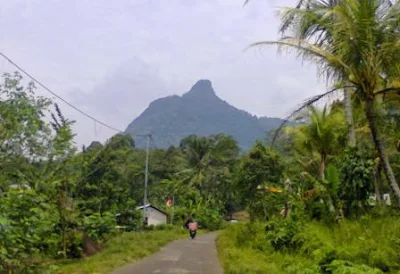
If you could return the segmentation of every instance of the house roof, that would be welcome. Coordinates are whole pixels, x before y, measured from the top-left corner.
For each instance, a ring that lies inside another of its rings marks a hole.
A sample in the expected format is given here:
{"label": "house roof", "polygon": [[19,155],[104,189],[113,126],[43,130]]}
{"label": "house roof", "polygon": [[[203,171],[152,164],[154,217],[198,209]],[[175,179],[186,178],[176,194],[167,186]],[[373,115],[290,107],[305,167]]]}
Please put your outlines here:
{"label": "house roof", "polygon": [[142,210],[142,209],[151,207],[152,208],[153,208],[162,213],[166,215],[168,215],[165,211],[161,210],[158,208],[154,206],[149,203],[149,204],[144,205],[136,207],[136,209]]}

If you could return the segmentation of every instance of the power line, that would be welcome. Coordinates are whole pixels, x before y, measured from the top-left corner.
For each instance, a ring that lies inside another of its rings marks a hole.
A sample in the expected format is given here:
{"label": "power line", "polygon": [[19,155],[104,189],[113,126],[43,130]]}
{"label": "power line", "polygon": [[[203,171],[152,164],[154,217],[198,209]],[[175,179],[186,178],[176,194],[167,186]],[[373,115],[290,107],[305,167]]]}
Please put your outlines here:
{"label": "power line", "polygon": [[1,56],[18,69],[36,83],[63,102],[83,115],[92,120],[110,129],[119,133],[123,133],[123,131],[116,128],[105,123],[101,121],[89,114],[80,109],[64,99],[39,81],[21,67],[0,51],[0,56]]}
{"label": "power line", "polygon": [[[88,114],[82,110],[76,107],[54,92],[30,74],[0,51],[0,56],[1,56],[18,69],[32,80],[54,96],[69,106],[88,118],[93,120],[95,122],[94,126],[96,132],[96,122],[106,127],[119,133],[124,133],[123,131],[116,128],[107,124]],[[134,134],[134,136],[141,137],[147,137],[146,156],[145,179],[144,205],[143,212],[144,210],[144,217],[143,215],[144,221],[146,216],[147,192],[148,178],[149,156],[149,146],[151,141],[156,148],[158,148],[154,141],[152,137],[151,133],[149,134]],[[99,167],[86,176],[89,176],[97,171],[103,167]],[[106,147],[106,146],[98,152],[97,157]]]}
{"label": "power line", "polygon": [[[96,123],[98,123],[116,132],[124,134],[124,131],[103,122],[82,110],[75,106],[71,103],[66,100],[53,91],[25,70],[20,66],[13,61],[2,52],[0,50],[0,56],[1,56],[10,63],[27,76],[36,83],[60,100],[72,108],[88,118],[92,120]],[[152,134],[128,134],[134,137],[146,137],[144,138],[150,137],[151,142],[152,142],[156,149],[158,149],[157,145],[155,144],[154,140],[151,135]],[[95,131],[97,131],[96,126],[94,123]],[[174,135],[168,134],[165,135],[169,136],[173,136]]]}

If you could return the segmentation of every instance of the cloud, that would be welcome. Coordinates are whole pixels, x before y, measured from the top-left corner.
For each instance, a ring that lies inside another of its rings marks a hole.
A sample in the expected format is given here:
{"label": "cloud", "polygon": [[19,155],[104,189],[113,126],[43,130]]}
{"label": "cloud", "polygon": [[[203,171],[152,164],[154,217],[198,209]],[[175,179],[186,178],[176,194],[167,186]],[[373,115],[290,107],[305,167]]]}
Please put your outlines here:
{"label": "cloud", "polygon": [[87,108],[91,112],[96,112],[113,121],[116,126],[123,129],[131,122],[132,118],[140,115],[149,104],[154,100],[169,94],[162,79],[157,74],[157,70],[150,66],[138,57],[132,57],[118,67],[108,75],[89,93],[74,101],[78,104]]}
{"label": "cloud", "polygon": [[[199,79],[207,78],[211,80],[218,95],[233,105],[258,115],[283,116],[302,100],[325,89],[323,84],[317,82],[315,70],[312,66],[302,66],[297,58],[278,55],[275,48],[243,50],[252,42],[277,39],[279,23],[276,13],[279,6],[293,5],[296,0],[252,0],[245,8],[242,0],[156,0],[136,1],[77,0],[63,1],[41,0],[6,0],[0,11],[0,23],[5,27],[0,30],[0,49],[64,97],[73,102],[89,113],[123,129],[154,98],[174,93],[181,94],[188,90]],[[94,123],[68,107],[61,104],[67,116],[76,120],[77,144],[88,143],[95,138],[103,141],[114,133]],[[0,61],[0,71],[11,71],[9,66]]]}

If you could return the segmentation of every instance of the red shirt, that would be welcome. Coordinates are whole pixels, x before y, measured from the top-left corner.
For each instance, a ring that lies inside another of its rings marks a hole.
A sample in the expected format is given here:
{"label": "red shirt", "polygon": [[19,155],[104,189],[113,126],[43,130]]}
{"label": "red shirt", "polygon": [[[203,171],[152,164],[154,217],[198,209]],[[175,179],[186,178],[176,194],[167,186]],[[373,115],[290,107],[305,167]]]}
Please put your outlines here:
{"label": "red shirt", "polygon": [[196,226],[198,226],[197,222],[190,222],[189,225],[189,230],[192,231],[196,231],[198,227]]}

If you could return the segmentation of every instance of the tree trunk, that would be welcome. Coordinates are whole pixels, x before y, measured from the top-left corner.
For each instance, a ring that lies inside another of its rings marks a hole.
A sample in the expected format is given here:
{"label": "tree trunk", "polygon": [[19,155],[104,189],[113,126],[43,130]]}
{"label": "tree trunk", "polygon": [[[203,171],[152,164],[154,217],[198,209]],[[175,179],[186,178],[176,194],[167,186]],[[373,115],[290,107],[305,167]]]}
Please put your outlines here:
{"label": "tree trunk", "polygon": [[323,180],[325,179],[325,175],[326,161],[326,155],[322,153],[321,155],[320,166],[320,171],[319,169],[320,174],[320,178]]}
{"label": "tree trunk", "polygon": [[59,194],[57,197],[58,202],[57,200],[58,213],[60,218],[61,232],[61,241],[63,258],[66,259],[67,257],[67,247],[66,228],[66,221],[64,207],[63,199],[62,194]]}
{"label": "tree trunk", "polygon": [[376,168],[375,173],[374,183],[375,189],[376,202],[378,206],[381,206],[382,204],[382,199],[380,189],[381,184],[382,186],[381,175],[381,164],[379,163]]}
{"label": "tree trunk", "polygon": [[290,196],[291,196],[293,191],[292,188],[292,184],[289,178],[288,177],[284,183],[284,187],[287,192],[288,197],[287,198],[285,204],[285,218],[291,215],[292,207],[292,205],[290,201]]}
{"label": "tree trunk", "polygon": [[396,180],[383,144],[379,131],[378,127],[376,123],[374,107],[374,102],[373,98],[366,99],[365,111],[373,139],[375,146],[381,160],[382,166],[386,176],[395,196],[398,202],[400,206],[400,189],[398,184]]}
{"label": "tree trunk", "polygon": [[62,250],[63,256],[65,260],[67,257],[67,233],[66,214],[66,210],[65,212],[66,204],[66,193],[65,191],[66,187],[65,178],[59,190],[59,194],[57,195],[58,199],[58,211],[60,219],[61,230]]}
{"label": "tree trunk", "polygon": [[328,203],[329,211],[332,212],[336,212],[336,208],[334,204],[333,199],[331,195],[328,195]]}
{"label": "tree trunk", "polygon": [[351,147],[355,147],[356,145],[356,137],[354,124],[353,115],[352,105],[351,96],[351,90],[349,89],[345,89],[344,92],[344,101],[345,113],[346,121],[348,132],[348,146]]}

